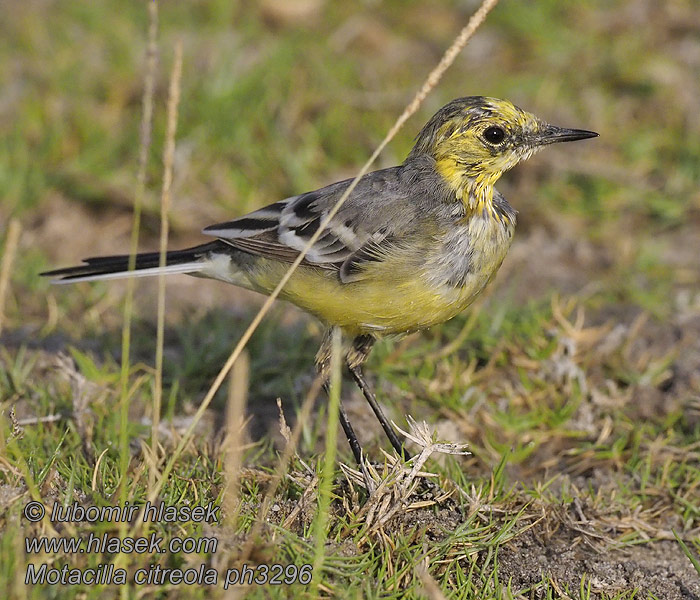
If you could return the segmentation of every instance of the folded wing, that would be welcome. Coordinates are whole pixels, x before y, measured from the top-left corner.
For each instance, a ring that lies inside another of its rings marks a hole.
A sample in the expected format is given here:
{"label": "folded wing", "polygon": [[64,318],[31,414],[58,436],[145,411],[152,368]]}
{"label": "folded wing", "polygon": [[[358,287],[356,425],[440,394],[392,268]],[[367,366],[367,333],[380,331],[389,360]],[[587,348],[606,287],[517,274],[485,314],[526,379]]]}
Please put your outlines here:
{"label": "folded wing", "polygon": [[[363,262],[382,260],[389,250],[392,226],[397,224],[392,218],[391,203],[399,200],[396,169],[385,169],[365,176],[307,253],[302,264],[338,271],[341,281],[346,282],[361,280]],[[234,247],[249,253],[287,262],[293,262],[315,233],[352,180],[345,180],[322,189],[286,199],[225,223],[209,226],[202,231],[206,234],[215,236]],[[370,200],[378,195],[387,200],[379,204]],[[403,202],[403,211],[410,210]]]}

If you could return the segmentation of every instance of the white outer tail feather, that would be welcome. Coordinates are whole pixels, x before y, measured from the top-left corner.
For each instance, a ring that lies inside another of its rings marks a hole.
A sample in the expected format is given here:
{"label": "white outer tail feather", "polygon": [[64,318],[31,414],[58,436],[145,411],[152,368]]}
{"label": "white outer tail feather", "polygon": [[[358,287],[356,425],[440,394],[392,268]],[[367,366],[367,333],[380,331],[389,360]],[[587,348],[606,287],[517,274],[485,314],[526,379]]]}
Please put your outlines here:
{"label": "white outer tail feather", "polygon": [[95,275],[89,275],[66,279],[57,279],[51,280],[51,284],[70,284],[78,282],[105,280],[122,279],[132,277],[145,277],[157,275],[161,273],[166,274],[175,274],[179,273],[183,274],[198,272],[206,268],[207,263],[202,261],[195,261],[187,263],[170,265],[163,267],[153,267],[129,271],[124,271]]}

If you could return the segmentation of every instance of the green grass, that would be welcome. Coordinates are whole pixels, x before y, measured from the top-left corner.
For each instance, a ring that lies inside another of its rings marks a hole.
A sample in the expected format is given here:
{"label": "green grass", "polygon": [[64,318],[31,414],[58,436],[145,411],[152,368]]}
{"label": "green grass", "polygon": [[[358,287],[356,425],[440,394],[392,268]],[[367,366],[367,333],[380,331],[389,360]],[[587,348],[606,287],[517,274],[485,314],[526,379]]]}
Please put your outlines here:
{"label": "green grass", "polygon": [[[503,96],[555,123],[598,130],[599,141],[553,149],[506,175],[499,188],[520,212],[516,244],[486,296],[471,312],[423,333],[378,343],[367,369],[382,404],[401,428],[407,414],[433,424],[440,439],[469,443],[470,456],[432,456],[425,465],[439,488],[423,483],[403,500],[405,507],[378,529],[367,515],[368,494],[336,467],[330,477],[324,466],[328,410],[323,398],[302,421],[298,447],[276,489],[269,489],[283,449],[275,398],[293,427],[310,385],[320,325],[284,307],[275,308],[250,341],[249,432],[246,437],[238,514],[217,525],[155,523],[139,535],[216,537],[215,553],[26,555],[24,537],[124,533],[110,524],[32,525],[21,514],[28,501],[110,507],[122,493],[135,504],[145,502],[163,467],[154,465],[149,448],[155,334],[154,287],[137,286],[130,370],[129,461],[120,456],[119,391],[123,286],[102,284],[53,288],[36,273],[92,254],[126,249],[137,168],[147,17],[143,2],[68,2],[15,4],[0,26],[0,243],[10,216],[20,217],[23,228],[0,340],[0,586],[11,598],[224,597],[222,588],[183,586],[76,587],[23,585],[27,562],[65,564],[85,568],[114,560],[130,569],[212,567],[222,575],[239,564],[315,565],[312,585],[251,586],[246,597],[433,598],[433,584],[448,598],[504,599],[549,598],[604,599],[681,598],[679,580],[691,591],[697,574],[700,491],[699,442],[700,237],[700,152],[693,62],[692,1],[659,10],[631,1],[501,3],[438,87],[378,161],[381,167],[402,161],[420,124],[452,97],[475,94]],[[141,247],[155,249],[168,76],[175,38],[185,43],[171,220],[174,247],[192,243],[201,226],[355,174],[472,11],[461,2],[321,3],[298,23],[279,16],[274,3],[221,2],[161,3],[156,103]],[[257,300],[220,285],[173,283],[168,294],[161,443],[169,459],[211,382],[255,312]],[[229,462],[224,435],[228,392],[223,386],[164,482],[157,499],[168,505],[204,506],[225,501]],[[347,379],[342,394],[374,460],[388,446]],[[341,462],[353,464],[342,438],[336,448]],[[254,535],[267,493],[270,513]],[[433,504],[438,489],[453,493]]]}

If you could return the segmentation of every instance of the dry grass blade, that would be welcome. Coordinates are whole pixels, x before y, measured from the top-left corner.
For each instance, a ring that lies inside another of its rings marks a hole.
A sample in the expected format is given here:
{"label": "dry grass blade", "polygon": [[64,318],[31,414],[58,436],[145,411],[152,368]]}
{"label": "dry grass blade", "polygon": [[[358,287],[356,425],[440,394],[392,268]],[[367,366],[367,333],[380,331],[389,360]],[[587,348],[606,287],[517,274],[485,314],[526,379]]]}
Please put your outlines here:
{"label": "dry grass blade", "polygon": [[[446,598],[436,581],[430,574],[426,565],[421,564],[416,567],[416,572],[421,582],[425,594],[428,600],[446,600]],[[427,556],[425,561],[428,561]]]}
{"label": "dry grass blade", "polygon": [[107,447],[102,451],[97,460],[93,469],[93,473],[92,477],[91,488],[93,492],[97,490],[97,479],[100,465],[104,456],[108,452],[109,448]]}
{"label": "dry grass blade", "polygon": [[[160,252],[159,263],[160,267],[165,267],[168,238],[168,217],[171,200],[171,190],[175,149],[175,137],[176,133],[182,69],[182,56],[183,52],[182,41],[175,43],[174,60],[170,80],[168,101],[166,138],[163,156],[163,178],[161,198],[161,209]],[[152,438],[151,445],[157,457],[158,443],[158,433],[162,400],[162,387],[164,336],[165,302],[165,274],[161,272],[158,277],[157,322],[157,333],[155,366],[156,370],[152,414]]]}
{"label": "dry grass blade", "polygon": [[224,510],[230,523],[236,523],[239,509],[239,483],[244,443],[243,437],[245,433],[245,409],[248,393],[249,371],[250,366],[248,354],[244,351],[232,369],[226,412],[226,436],[224,445],[226,490],[224,496]]}
{"label": "dry grass blade", "polygon": [[9,289],[10,274],[18,245],[21,228],[19,221],[14,218],[9,222],[3,255],[2,262],[0,266],[0,332],[1,334],[4,322],[4,309]]}
{"label": "dry grass blade", "polygon": [[[138,245],[142,207],[146,188],[147,163],[151,145],[151,138],[157,56],[158,9],[157,0],[148,2],[149,24],[146,71],[144,77],[144,90],[142,100],[142,117],[140,129],[140,150],[133,210],[133,220],[129,254],[129,270],[134,270]],[[120,376],[120,423],[121,429],[119,439],[120,461],[119,470],[125,483],[129,459],[128,419],[129,409],[129,386],[131,327],[135,280],[128,277],[124,305],[124,315],[122,329],[122,362]],[[120,496],[122,502],[126,502],[126,486],[122,484]]]}

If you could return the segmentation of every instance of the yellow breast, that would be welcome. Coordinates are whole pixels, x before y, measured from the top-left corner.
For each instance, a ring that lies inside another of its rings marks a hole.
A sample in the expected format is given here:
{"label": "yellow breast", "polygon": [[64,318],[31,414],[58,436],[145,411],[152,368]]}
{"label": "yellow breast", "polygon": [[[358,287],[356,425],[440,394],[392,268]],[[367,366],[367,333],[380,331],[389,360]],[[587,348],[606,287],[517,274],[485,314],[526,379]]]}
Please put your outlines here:
{"label": "yellow breast", "polygon": [[[403,333],[418,330],[448,320],[469,306],[493,276],[504,259],[512,237],[512,229],[485,213],[476,215],[440,234],[404,247],[382,260],[368,264],[362,280],[343,284],[335,271],[303,266],[296,271],[279,296],[293,303],[331,325],[339,326],[352,335],[367,333]],[[282,277],[288,265],[261,258],[256,273],[250,278],[254,288],[268,293]]]}

